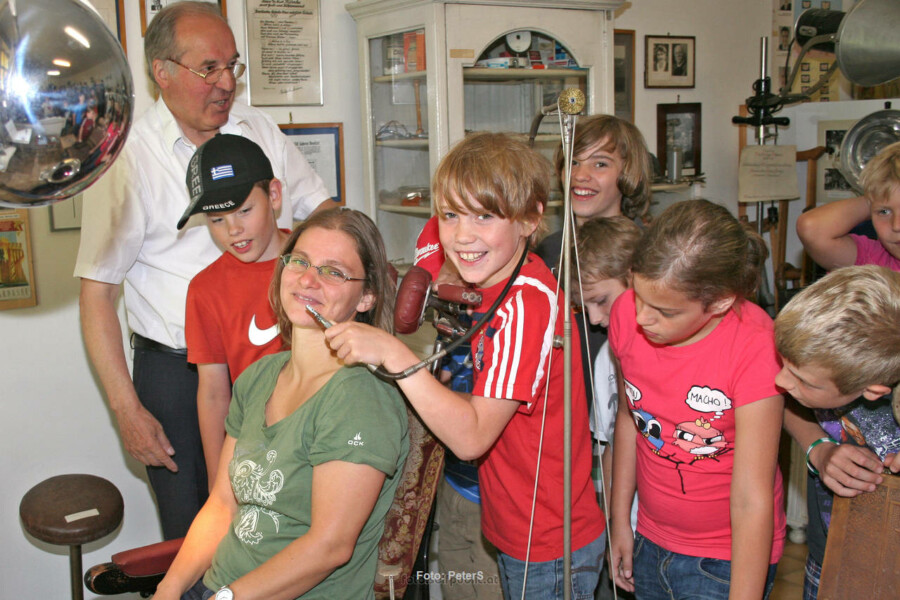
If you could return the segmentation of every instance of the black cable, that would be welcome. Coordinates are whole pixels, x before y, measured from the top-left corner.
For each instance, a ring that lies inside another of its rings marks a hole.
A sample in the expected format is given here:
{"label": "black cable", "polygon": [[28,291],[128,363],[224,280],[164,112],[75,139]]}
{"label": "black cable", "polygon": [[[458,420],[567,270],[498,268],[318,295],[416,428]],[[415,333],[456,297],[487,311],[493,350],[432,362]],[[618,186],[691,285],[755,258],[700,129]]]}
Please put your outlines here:
{"label": "black cable", "polygon": [[527,240],[525,246],[513,272],[500,294],[487,311],[464,335],[453,341],[441,350],[418,363],[400,372],[390,372],[379,366],[372,372],[384,379],[394,381],[406,378],[430,364],[442,358],[473,337],[475,333],[481,329],[494,314],[506,297],[520,271],[529,251],[529,246]]}

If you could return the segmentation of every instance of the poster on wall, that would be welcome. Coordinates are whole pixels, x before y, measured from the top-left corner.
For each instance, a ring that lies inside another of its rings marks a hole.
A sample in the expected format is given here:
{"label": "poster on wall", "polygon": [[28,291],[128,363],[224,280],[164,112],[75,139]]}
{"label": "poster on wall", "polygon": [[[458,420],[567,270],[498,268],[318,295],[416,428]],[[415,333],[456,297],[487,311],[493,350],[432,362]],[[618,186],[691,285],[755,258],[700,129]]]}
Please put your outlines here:
{"label": "poster on wall", "polygon": [[31,234],[27,209],[0,210],[0,310],[28,307],[37,305],[37,300],[31,246]]}
{"label": "poster on wall", "polygon": [[295,105],[323,105],[321,57],[320,20],[319,0],[247,0],[245,4],[248,49],[249,94],[251,104],[257,106]]}

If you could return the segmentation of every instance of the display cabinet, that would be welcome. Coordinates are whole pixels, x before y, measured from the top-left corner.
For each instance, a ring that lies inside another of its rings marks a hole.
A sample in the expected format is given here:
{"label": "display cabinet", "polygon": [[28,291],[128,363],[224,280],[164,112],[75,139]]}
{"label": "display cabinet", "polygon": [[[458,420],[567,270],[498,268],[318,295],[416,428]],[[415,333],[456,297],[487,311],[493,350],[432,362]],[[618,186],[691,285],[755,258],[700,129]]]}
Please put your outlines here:
{"label": "display cabinet", "polygon": [[[613,112],[612,11],[621,6],[623,0],[488,0],[474,3],[466,0],[358,0],[345,6],[357,23],[364,150],[365,207],[381,229],[390,259],[401,269],[413,259],[415,238],[431,212],[430,179],[439,162],[450,146],[469,132],[483,130],[512,132],[527,136],[542,107],[554,103],[564,88],[579,87],[587,97],[587,113]],[[559,142],[559,126],[556,117],[547,117],[541,122],[534,146],[551,157]]]}

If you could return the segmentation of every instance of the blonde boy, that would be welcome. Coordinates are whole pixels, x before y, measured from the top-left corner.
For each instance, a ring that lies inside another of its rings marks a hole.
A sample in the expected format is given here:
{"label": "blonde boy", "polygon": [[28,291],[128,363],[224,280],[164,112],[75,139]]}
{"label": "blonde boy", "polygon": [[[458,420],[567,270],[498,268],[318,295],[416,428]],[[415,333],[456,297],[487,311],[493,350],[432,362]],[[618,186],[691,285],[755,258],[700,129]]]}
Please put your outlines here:
{"label": "blonde boy", "polygon": [[282,183],[275,178],[268,158],[257,144],[242,136],[219,134],[200,146],[190,161],[185,179],[192,200],[177,225],[181,230],[193,214],[205,213],[211,237],[224,252],[222,256],[196,275],[189,284],[186,303],[185,333],[189,362],[197,365],[199,380],[197,396],[199,423],[210,488],[212,488],[225,435],[224,424],[231,398],[231,386],[245,368],[263,356],[283,349],[276,319],[268,300],[268,288],[280,250],[290,233],[277,227],[276,214],[282,203]]}
{"label": "blonde boy", "polygon": [[897,390],[900,370],[900,274],[883,267],[866,265],[838,269],[799,293],[781,311],[775,321],[776,346],[783,360],[783,367],[775,382],[797,401],[786,406],[784,427],[806,452],[808,471],[807,497],[809,518],[807,529],[808,554],[803,597],[816,597],[834,494],[849,497],[872,491],[882,482],[884,469],[900,473],[900,395]]}
{"label": "blonde boy", "polygon": [[[550,165],[525,143],[505,134],[481,133],[468,136],[448,152],[435,172],[433,187],[441,247],[461,278],[481,291],[484,299],[472,319],[476,320],[502,294],[501,306],[472,339],[473,387],[471,395],[450,391],[424,369],[397,382],[422,420],[461,460],[477,459],[482,505],[482,531],[497,549],[502,590],[505,598],[522,598],[525,563],[529,561],[525,600],[563,598],[562,571],[563,466],[562,435],[564,371],[563,350],[552,343],[562,332],[561,299],[555,297],[556,281],[538,256],[530,253],[518,274],[514,276],[519,259],[538,227],[549,195]],[[572,431],[571,544],[573,597],[590,595],[597,585],[603,552],[603,517],[595,498],[590,476],[591,462],[589,430],[580,360],[573,362],[571,375]],[[342,360],[380,365],[391,372],[401,372],[419,360],[400,340],[358,323],[340,323],[326,331],[326,338]],[[572,336],[573,355],[580,353],[579,336]],[[532,498],[536,492],[535,511],[532,516]],[[540,450],[540,477],[536,472]]]}
{"label": "blonde boy", "polygon": [[[827,270],[853,265],[876,264],[900,272],[900,141],[885,148],[867,163],[861,174],[860,181],[865,196],[831,202],[800,215],[797,222],[797,232],[806,250],[815,261]],[[871,219],[878,241],[849,232],[867,219]]]}

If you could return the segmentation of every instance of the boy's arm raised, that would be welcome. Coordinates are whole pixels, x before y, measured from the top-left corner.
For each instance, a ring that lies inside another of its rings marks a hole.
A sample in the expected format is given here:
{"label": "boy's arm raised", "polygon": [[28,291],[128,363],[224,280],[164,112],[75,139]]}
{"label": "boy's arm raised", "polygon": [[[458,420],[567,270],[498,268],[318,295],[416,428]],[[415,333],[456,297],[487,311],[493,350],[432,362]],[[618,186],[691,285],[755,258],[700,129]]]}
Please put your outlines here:
{"label": "boy's arm raised", "polygon": [[827,270],[854,265],[857,255],[856,244],[849,234],[852,229],[870,217],[870,206],[865,196],[828,203],[800,215],[797,222],[797,233],[804,247],[814,261]]}
{"label": "boy's arm raised", "polygon": [[[483,456],[498,438],[517,410],[520,402],[465,395],[449,390],[424,369],[398,381],[398,385],[428,428],[462,460],[473,460]],[[326,339],[339,358],[347,364],[364,363],[383,367],[390,372],[399,372],[420,362],[415,354],[401,341],[382,330],[356,322],[338,323],[325,331]]]}

